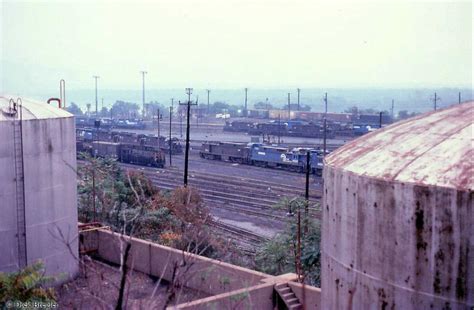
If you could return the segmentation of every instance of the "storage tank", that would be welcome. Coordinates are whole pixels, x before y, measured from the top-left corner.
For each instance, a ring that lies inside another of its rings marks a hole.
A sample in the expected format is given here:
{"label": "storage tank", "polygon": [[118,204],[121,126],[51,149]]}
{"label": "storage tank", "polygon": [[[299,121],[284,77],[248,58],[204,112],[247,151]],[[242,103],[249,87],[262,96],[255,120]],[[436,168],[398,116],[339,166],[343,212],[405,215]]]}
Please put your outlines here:
{"label": "storage tank", "polygon": [[364,136],[340,148],[325,159],[322,237],[322,309],[469,309],[474,306],[474,214],[473,197],[474,177],[473,124],[474,102],[469,102],[399,122]]}
{"label": "storage tank", "polygon": [[71,278],[78,272],[78,244],[76,182],[75,125],[73,116],[64,110],[46,103],[25,99],[21,100],[0,95],[0,250],[0,272],[11,272],[40,260],[44,262],[46,273],[50,275],[65,273]]}

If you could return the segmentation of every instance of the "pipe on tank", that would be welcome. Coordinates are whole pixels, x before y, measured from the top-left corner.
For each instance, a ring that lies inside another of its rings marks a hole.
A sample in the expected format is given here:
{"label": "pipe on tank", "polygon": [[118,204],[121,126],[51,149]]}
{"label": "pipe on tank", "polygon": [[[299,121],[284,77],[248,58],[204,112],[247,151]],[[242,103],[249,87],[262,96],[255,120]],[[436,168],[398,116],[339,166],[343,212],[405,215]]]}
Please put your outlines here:
{"label": "pipe on tank", "polygon": [[61,108],[62,108],[61,101],[61,99],[57,98],[49,98],[47,101],[48,104],[51,104],[52,101],[57,101],[58,103],[58,107]]}

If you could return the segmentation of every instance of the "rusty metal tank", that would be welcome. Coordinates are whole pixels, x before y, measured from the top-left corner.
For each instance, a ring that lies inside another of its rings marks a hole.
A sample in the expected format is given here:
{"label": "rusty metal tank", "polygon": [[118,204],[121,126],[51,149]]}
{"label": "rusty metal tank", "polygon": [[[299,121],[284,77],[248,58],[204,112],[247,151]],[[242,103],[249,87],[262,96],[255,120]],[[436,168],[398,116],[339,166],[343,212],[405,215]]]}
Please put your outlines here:
{"label": "rusty metal tank", "polygon": [[0,95],[0,272],[12,272],[40,260],[44,263],[45,271],[48,275],[64,275],[57,281],[63,281],[75,275],[78,270],[78,245],[76,177],[75,126],[73,115],[62,109],[43,102]]}
{"label": "rusty metal tank", "polygon": [[473,130],[474,102],[468,102],[396,123],[355,140],[340,148],[325,159],[322,237],[322,309],[471,309],[474,305],[474,208],[473,204],[474,170]]}

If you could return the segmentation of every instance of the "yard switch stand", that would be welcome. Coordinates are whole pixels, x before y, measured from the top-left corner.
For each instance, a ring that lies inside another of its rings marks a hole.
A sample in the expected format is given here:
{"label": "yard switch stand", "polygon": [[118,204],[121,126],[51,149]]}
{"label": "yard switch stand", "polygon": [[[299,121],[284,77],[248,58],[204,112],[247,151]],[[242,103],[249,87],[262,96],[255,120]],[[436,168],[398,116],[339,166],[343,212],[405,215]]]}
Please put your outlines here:
{"label": "yard switch stand", "polygon": [[183,103],[179,102],[180,105],[187,105],[187,118],[186,137],[185,154],[184,181],[184,186],[187,187],[188,179],[188,168],[189,152],[190,132],[190,109],[191,105],[197,105],[197,101],[196,103],[191,103],[191,101],[190,97],[193,89],[191,88],[186,88],[186,92],[188,96],[188,100],[187,103]]}

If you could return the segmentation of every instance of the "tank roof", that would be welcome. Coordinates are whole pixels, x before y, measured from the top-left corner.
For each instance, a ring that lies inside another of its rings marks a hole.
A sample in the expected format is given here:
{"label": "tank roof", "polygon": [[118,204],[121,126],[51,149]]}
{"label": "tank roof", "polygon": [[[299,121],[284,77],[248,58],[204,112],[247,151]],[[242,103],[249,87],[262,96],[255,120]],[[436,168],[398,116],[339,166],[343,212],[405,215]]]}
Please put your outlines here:
{"label": "tank roof", "polygon": [[342,169],[349,172],[365,176],[391,181],[413,183],[428,186],[436,186],[454,188],[461,190],[472,190],[474,186],[474,168],[473,164],[474,156],[473,142],[474,116],[474,100],[444,109],[423,114],[391,125],[368,134],[345,145],[334,152],[325,159],[326,165]]}
{"label": "tank roof", "polygon": [[[57,107],[57,105],[50,105],[45,102],[37,101],[31,99],[25,98],[20,97],[22,104],[22,119],[25,120],[43,119],[60,118],[73,117],[73,115],[65,110]],[[0,121],[10,121],[16,117],[11,116],[10,112],[10,98],[17,102],[18,96],[0,95]]]}

